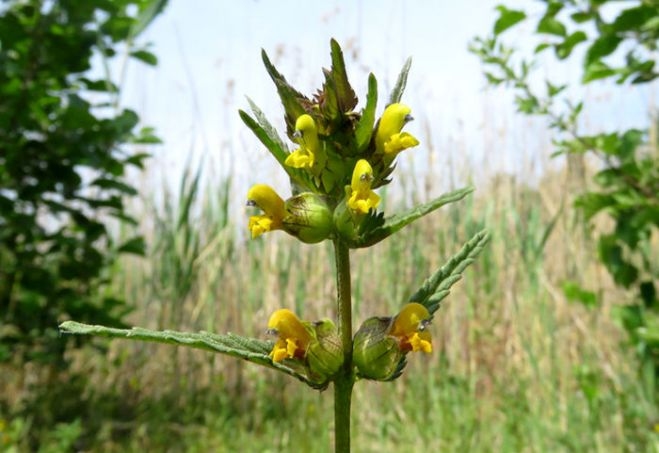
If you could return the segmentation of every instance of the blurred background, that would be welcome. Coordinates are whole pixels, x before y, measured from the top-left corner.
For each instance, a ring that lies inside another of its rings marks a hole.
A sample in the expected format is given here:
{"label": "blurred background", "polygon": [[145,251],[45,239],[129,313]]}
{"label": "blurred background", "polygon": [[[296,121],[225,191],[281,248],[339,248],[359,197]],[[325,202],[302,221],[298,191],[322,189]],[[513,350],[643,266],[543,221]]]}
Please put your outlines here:
{"label": "blurred background", "polygon": [[249,240],[245,194],[253,183],[266,182],[288,195],[287,177],[236,113],[254,101],[278,130],[284,131],[283,108],[261,61],[262,48],[290,83],[307,96],[322,86],[331,37],[342,46],[351,82],[363,106],[369,72],[376,75],[380,93],[378,117],[407,57],[413,59],[404,99],[416,119],[406,127],[422,144],[399,155],[394,182],[381,191],[387,214],[471,184],[477,190],[466,200],[446,207],[403,230],[397,240],[353,252],[354,325],[371,316],[391,314],[477,231],[487,227],[493,238],[433,318],[433,356],[410,358],[405,374],[394,383],[358,382],[353,399],[354,451],[658,451],[659,445],[655,384],[659,322],[655,312],[659,221],[656,109],[657,6],[651,3],[507,1],[504,8],[491,1],[345,2],[254,1],[244,2],[125,0],[74,2],[13,1],[0,4],[0,127],[0,297],[0,446],[8,451],[330,451],[333,419],[331,398],[272,371],[219,355],[152,344],[58,336],[56,325],[64,320],[187,331],[231,332],[263,338],[268,317],[276,308],[289,307],[308,320],[335,315],[335,289],[329,244],[305,245],[282,233]]}

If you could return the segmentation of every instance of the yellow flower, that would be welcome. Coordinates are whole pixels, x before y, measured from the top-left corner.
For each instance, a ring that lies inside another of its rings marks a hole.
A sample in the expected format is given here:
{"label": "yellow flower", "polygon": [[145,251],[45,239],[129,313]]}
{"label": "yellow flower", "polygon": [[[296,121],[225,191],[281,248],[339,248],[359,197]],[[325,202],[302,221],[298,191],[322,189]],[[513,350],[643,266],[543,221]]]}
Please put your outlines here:
{"label": "yellow flower", "polygon": [[389,335],[395,336],[399,341],[400,349],[405,352],[410,351],[416,352],[421,351],[428,353],[432,352],[431,335],[426,329],[430,321],[430,314],[424,305],[417,303],[407,303],[395,318]]}
{"label": "yellow flower", "polygon": [[296,121],[294,137],[298,139],[300,147],[291,153],[285,160],[285,164],[294,168],[303,168],[308,169],[317,175],[325,164],[325,158],[318,137],[317,128],[315,122],[311,116],[307,114],[302,114]]}
{"label": "yellow flower", "polygon": [[282,223],[286,213],[284,200],[269,186],[264,184],[256,184],[248,191],[247,198],[247,204],[251,206],[255,206],[264,211],[264,215],[256,215],[250,217],[248,226],[251,233],[252,238],[256,238],[262,234],[277,229],[282,229]]}
{"label": "yellow flower", "polygon": [[346,186],[346,190],[348,198],[347,204],[351,210],[358,214],[367,214],[371,209],[375,209],[378,205],[380,201],[380,197],[376,193],[371,190],[371,186],[373,179],[373,171],[371,166],[366,160],[362,159],[355,164],[350,187]]}
{"label": "yellow flower", "polygon": [[432,351],[431,335],[426,329],[431,319],[428,311],[423,305],[416,303],[409,303],[404,306],[399,314],[394,317],[373,317],[366,320],[360,327],[355,335],[353,343],[353,360],[358,370],[359,377],[383,381],[395,379],[401,374],[405,356],[410,351],[422,351],[428,353]]}
{"label": "yellow flower", "polygon": [[285,309],[279,309],[272,314],[268,322],[268,331],[277,334],[278,338],[270,354],[274,362],[280,362],[287,358],[291,358],[304,359],[308,348],[312,340],[312,336],[302,322],[291,310]]}
{"label": "yellow flower", "polygon": [[395,103],[388,106],[385,110],[380,120],[376,135],[376,151],[385,154],[388,159],[392,159],[400,152],[405,149],[418,145],[419,141],[409,133],[401,131],[405,124],[414,119],[411,115],[411,109],[407,106],[399,103]]}

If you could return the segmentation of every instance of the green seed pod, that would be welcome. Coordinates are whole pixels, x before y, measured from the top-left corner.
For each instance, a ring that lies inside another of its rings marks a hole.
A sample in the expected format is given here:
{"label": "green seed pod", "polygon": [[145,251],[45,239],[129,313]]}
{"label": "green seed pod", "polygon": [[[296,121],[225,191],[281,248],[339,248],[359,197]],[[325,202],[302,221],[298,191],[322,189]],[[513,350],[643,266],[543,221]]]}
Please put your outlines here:
{"label": "green seed pod", "polygon": [[331,212],[324,199],[320,196],[310,192],[306,192],[288,199],[285,203],[285,208],[286,214],[283,219],[283,229],[290,234],[296,237],[306,243],[316,243],[328,238],[333,229],[333,217]]}
{"label": "green seed pod", "polygon": [[334,323],[330,320],[325,320],[314,322],[313,327],[317,341],[312,341],[307,352],[307,359],[311,370],[315,373],[323,377],[328,378],[332,377],[339,369],[343,363],[343,354],[341,341]]}
{"label": "green seed pod", "polygon": [[404,359],[405,353],[400,349],[398,338],[388,335],[392,325],[392,317],[371,317],[364,322],[355,335],[353,345],[353,360],[358,369],[359,377],[384,381],[392,378],[400,367],[400,362]]}

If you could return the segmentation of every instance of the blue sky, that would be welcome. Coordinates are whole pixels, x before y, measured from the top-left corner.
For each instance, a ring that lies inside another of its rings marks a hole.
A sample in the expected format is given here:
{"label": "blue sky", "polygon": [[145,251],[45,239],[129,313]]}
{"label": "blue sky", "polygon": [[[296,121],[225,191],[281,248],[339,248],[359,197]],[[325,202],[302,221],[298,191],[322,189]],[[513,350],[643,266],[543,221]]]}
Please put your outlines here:
{"label": "blue sky", "polygon": [[[404,60],[412,55],[413,63],[404,102],[410,105],[417,120],[407,128],[424,141],[425,148],[403,153],[398,166],[416,173],[435,172],[424,177],[445,181],[442,191],[465,171],[475,177],[497,171],[539,173],[548,165],[550,136],[540,122],[515,115],[510,93],[502,89],[486,91],[480,61],[466,50],[468,43],[475,35],[486,35],[497,16],[494,1],[478,0],[460,2],[420,0],[413,2],[394,0],[342,2],[308,2],[288,0],[236,1],[200,0],[170,0],[167,9],[139,39],[150,43],[160,62],[155,69],[131,62],[124,83],[123,103],[137,110],[145,123],[154,126],[166,144],[154,149],[154,168],[169,178],[176,178],[188,156],[203,157],[211,178],[232,173],[240,186],[274,178],[284,187],[284,175],[238,118],[237,109],[247,109],[246,95],[253,99],[277,126],[284,124],[274,88],[261,63],[260,52],[263,47],[287,79],[302,92],[310,94],[322,84],[321,66],[329,66],[329,39],[334,36],[344,49],[350,79],[362,101],[369,71],[378,77],[380,94],[379,113]],[[612,98],[596,90],[589,95],[601,100],[615,112],[635,112],[639,115],[610,115],[614,125],[627,126],[644,118],[647,100],[635,93]],[[559,79],[578,80],[578,65],[563,68],[549,67],[546,71]],[[506,1],[507,5],[531,6],[537,10],[537,1]],[[592,120],[598,123],[607,112]]]}

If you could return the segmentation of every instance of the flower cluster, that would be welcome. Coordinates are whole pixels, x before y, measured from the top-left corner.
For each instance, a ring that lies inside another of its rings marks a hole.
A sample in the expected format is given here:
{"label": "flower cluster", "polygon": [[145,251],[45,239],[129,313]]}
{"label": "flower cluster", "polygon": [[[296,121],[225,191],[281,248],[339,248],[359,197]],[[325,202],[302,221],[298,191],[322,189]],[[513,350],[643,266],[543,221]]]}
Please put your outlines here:
{"label": "flower cluster", "polygon": [[[393,95],[376,122],[377,84],[374,76],[370,75],[366,106],[360,111],[354,111],[358,101],[347,79],[342,53],[337,43],[332,40],[332,68],[324,71],[326,80],[321,90],[311,98],[304,96],[288,84],[263,52],[264,65],[275,84],[284,107],[288,138],[295,144],[292,152],[256,107],[252,105],[256,120],[241,111],[241,117],[268,149],[290,178],[293,195],[285,200],[270,185],[256,184],[247,192],[247,204],[259,210],[250,217],[248,226],[252,239],[272,231],[281,230],[306,243],[316,243],[325,240],[337,240],[351,248],[369,246],[390,234],[383,215],[376,213],[382,198],[374,191],[390,182],[396,158],[403,150],[419,145],[419,141],[403,128],[413,119],[410,107],[400,102],[401,87]],[[425,330],[430,318],[428,311],[420,304],[407,304],[396,317],[367,320],[355,337],[354,362],[363,378],[386,380],[392,378],[410,351],[431,352],[430,334]],[[291,310],[276,310],[269,320],[268,330],[277,336],[270,357],[273,362],[302,366],[313,381],[330,380],[342,365],[344,357],[334,324],[327,320],[316,322],[301,321]]]}

